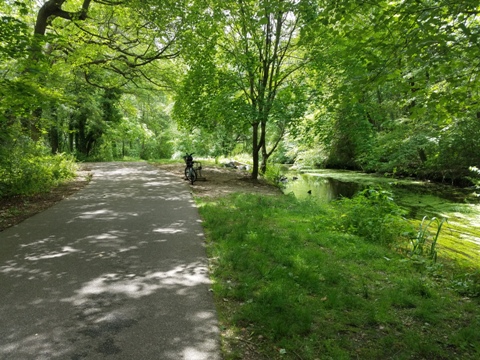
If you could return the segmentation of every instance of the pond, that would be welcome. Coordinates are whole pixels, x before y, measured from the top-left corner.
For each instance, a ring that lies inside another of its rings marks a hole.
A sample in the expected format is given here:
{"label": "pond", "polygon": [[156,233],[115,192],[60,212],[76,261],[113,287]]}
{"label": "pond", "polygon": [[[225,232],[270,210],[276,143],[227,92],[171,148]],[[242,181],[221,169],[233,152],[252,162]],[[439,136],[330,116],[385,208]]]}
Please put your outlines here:
{"label": "pond", "polygon": [[407,210],[409,218],[418,226],[425,215],[429,219],[434,217],[447,219],[442,229],[438,243],[439,255],[443,252],[448,252],[450,256],[470,266],[480,268],[480,199],[473,189],[463,189],[445,185],[434,184],[410,179],[395,179],[352,171],[330,170],[308,170],[300,173],[289,172],[285,174],[284,193],[292,193],[298,198],[302,199],[313,198],[323,202],[328,202],[341,197],[352,197],[355,193],[371,186],[378,187],[391,191],[394,196],[395,202]]}

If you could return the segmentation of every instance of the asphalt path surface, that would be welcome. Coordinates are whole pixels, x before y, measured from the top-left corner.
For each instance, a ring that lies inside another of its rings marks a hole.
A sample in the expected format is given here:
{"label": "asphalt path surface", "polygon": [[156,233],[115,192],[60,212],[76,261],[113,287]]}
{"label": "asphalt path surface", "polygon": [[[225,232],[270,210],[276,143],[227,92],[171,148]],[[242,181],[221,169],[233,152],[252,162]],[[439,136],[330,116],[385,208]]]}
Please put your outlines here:
{"label": "asphalt path surface", "polygon": [[211,291],[201,222],[187,184],[180,179],[144,163],[91,163],[93,178],[89,185],[71,197],[13,227],[0,232],[0,359],[67,359],[72,360],[93,359],[220,360],[218,324]]}

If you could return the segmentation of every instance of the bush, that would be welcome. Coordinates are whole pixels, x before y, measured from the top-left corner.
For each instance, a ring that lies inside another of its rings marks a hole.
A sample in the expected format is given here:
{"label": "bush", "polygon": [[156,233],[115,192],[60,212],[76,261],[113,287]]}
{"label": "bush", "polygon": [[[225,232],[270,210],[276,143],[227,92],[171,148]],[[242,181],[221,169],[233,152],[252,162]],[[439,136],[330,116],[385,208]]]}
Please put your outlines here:
{"label": "bush", "polygon": [[394,201],[391,193],[380,189],[369,188],[360,192],[351,199],[344,198],[335,202],[334,206],[340,214],[336,217],[335,224],[342,231],[360,236],[371,242],[385,244],[392,244],[398,241],[407,239],[412,232],[411,226],[404,217],[406,211],[399,207]]}
{"label": "bush", "polygon": [[480,186],[480,169],[475,166],[470,166],[469,169],[473,175],[474,176],[469,177],[469,180],[474,184],[477,186]]}
{"label": "bush", "polygon": [[270,183],[276,186],[278,186],[283,173],[287,170],[286,166],[279,165],[274,163],[270,163],[267,167],[266,171],[263,175],[264,178]]}
{"label": "bush", "polygon": [[38,145],[26,141],[22,146],[16,146],[10,151],[9,156],[3,156],[0,160],[0,196],[29,195],[36,193],[49,191],[53,187],[66,180],[75,176],[75,163],[73,157],[64,154],[52,155],[48,155],[44,149]]}

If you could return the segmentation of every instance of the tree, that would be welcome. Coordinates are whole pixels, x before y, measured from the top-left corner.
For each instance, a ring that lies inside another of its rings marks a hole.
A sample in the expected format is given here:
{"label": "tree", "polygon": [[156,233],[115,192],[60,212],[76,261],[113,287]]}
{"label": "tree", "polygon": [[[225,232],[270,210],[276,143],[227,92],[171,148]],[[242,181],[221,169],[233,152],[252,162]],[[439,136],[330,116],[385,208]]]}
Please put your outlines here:
{"label": "tree", "polygon": [[[298,119],[302,114],[302,91],[305,87],[301,73],[306,63],[300,38],[301,25],[306,13],[307,1],[270,0],[256,1],[220,1],[206,13],[211,15],[201,21],[206,30],[201,33],[192,31],[193,37],[204,44],[201,49],[189,50],[185,58],[190,67],[184,85],[176,104],[177,117],[183,117],[183,121],[196,126],[210,127],[219,122],[232,124],[241,127],[248,123],[251,129],[251,147],[253,164],[252,178],[256,179],[259,173],[266,170],[267,162],[281,140],[288,125]],[[270,149],[268,142],[269,124],[277,130],[276,137],[272,139]],[[188,90],[194,93],[186,99],[185,94]],[[282,112],[280,108],[289,108],[293,111]],[[212,26],[206,27],[206,22]]]}
{"label": "tree", "polygon": [[[85,0],[81,2],[72,2],[48,0],[38,10],[34,30],[34,43],[29,64],[31,77],[35,77],[38,83],[48,88],[56,87],[60,82],[66,84],[60,93],[64,96],[60,102],[69,101],[71,105],[76,101],[75,96],[79,99],[78,88],[84,89],[82,82],[101,90],[92,92],[107,95],[125,91],[128,84],[138,87],[150,87],[151,91],[166,86],[161,74],[167,71],[156,63],[160,60],[168,60],[176,57],[175,42],[179,25],[180,8],[173,1],[169,3],[165,1],[162,10],[155,10],[156,1],[131,1]],[[76,133],[75,138],[71,137],[71,142],[75,142],[77,153],[88,156],[94,143],[104,135],[103,126],[95,126],[96,120],[86,112],[81,111],[83,104],[78,103],[77,118],[69,121],[68,130]],[[62,128],[57,128],[58,121],[51,119],[47,123],[53,152],[57,151]],[[56,110],[47,112],[41,108],[36,108],[30,120],[32,127],[40,131],[42,114],[56,114]],[[151,12],[162,16],[153,20]],[[54,107],[60,105],[51,100],[49,106]],[[108,116],[102,120],[109,122]],[[117,95],[116,102],[121,97]]]}
{"label": "tree", "polygon": [[[173,76],[166,65],[178,54],[175,44],[182,25],[182,9],[176,1],[164,0],[160,8],[157,0],[137,1],[92,0],[88,1],[60,1],[54,0],[30,2],[20,0],[0,2],[0,173],[6,187],[29,182],[26,176],[42,167],[42,161],[51,161],[45,154],[47,144],[53,153],[65,151],[73,153],[82,158],[102,153],[106,146],[112,146],[107,135],[122,133],[131,136],[133,128],[147,134],[147,130],[140,122],[142,117],[131,117],[122,124],[128,114],[120,110],[121,100],[126,92],[133,95],[136,89],[145,89],[164,92]],[[1,193],[10,193],[8,189],[0,189]],[[121,127],[126,131],[112,131]]]}
{"label": "tree", "polygon": [[[344,155],[343,165],[348,160],[355,166],[370,171],[383,171],[437,178],[447,167],[451,167],[450,176],[462,176],[466,174],[471,161],[479,161],[471,157],[458,157],[447,165],[443,143],[461,149],[466,142],[480,146],[461,129],[469,128],[471,136],[476,136],[478,127],[477,114],[479,108],[478,65],[479,47],[475,45],[479,35],[478,4],[472,1],[451,2],[447,1],[389,2],[385,1],[365,2],[338,1],[323,3],[323,10],[310,33],[311,55],[315,60],[314,72],[321,101],[318,105],[322,110],[315,126],[319,132],[334,130],[327,138],[333,140],[329,145],[330,154]],[[325,118],[331,121],[332,126],[325,128]],[[352,144],[344,149],[337,145],[347,143]],[[350,131],[354,128],[361,128],[365,131]]]}

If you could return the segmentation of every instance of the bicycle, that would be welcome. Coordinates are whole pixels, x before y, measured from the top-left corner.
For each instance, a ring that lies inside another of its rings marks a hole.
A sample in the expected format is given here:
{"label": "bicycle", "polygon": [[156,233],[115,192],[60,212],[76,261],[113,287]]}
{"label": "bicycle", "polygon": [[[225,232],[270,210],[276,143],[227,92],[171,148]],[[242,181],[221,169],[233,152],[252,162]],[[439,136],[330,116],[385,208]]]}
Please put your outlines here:
{"label": "bicycle", "polygon": [[[191,185],[196,181],[198,177],[197,172],[201,170],[201,164],[197,162],[193,161],[193,153],[190,154],[186,153],[186,154],[183,158],[186,164],[185,171],[185,179],[190,181]],[[197,166],[195,169],[195,164],[197,164]]]}

